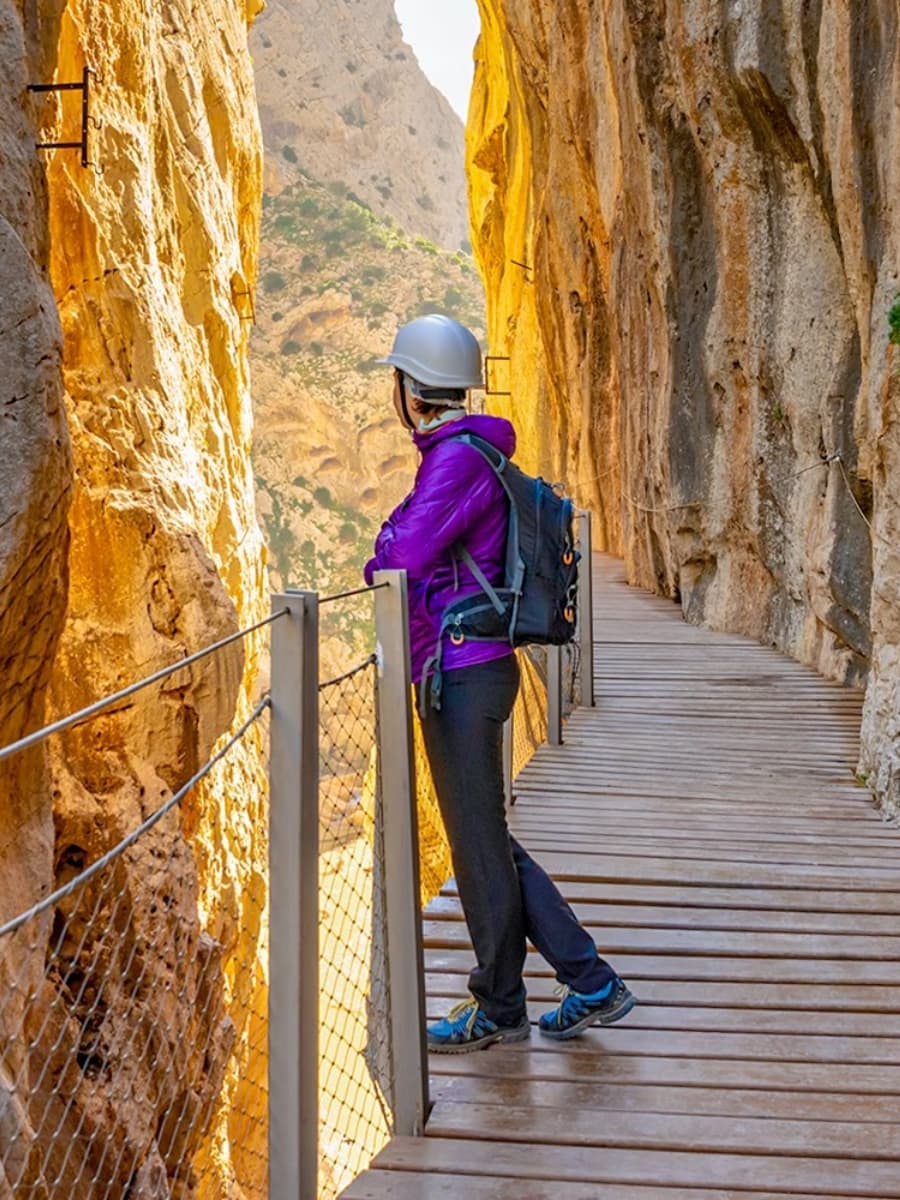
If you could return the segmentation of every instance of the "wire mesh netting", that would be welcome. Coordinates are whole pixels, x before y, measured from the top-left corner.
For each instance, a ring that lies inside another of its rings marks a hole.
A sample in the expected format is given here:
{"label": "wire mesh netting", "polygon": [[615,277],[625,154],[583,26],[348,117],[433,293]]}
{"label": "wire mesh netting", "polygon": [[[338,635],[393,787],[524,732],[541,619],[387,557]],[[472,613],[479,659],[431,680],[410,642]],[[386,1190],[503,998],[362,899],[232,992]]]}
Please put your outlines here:
{"label": "wire mesh netting", "polygon": [[521,683],[512,717],[512,775],[513,781],[532,758],[538,747],[547,740],[547,649],[541,646],[530,646],[518,651]]}
{"label": "wire mesh netting", "polygon": [[438,894],[453,873],[450,850],[436,794],[419,721],[414,717],[414,752],[417,804],[421,903],[423,908]]}
{"label": "wire mesh netting", "polygon": [[578,640],[561,647],[561,662],[562,716],[565,721],[581,703],[581,684],[580,671],[581,655]]}
{"label": "wire mesh netting", "polygon": [[375,733],[376,706],[374,657],[343,676],[320,685],[320,1072],[319,1095],[320,1147],[319,1192],[321,1200],[331,1200],[358,1175],[385,1144],[393,1127],[391,1086],[390,1009],[384,929],[384,869],[382,812]]}
{"label": "wire mesh netting", "polygon": [[[265,871],[245,870],[246,862],[265,862],[268,807],[265,764],[267,709],[264,701],[197,775],[124,837],[97,817],[90,855],[76,843],[57,847],[56,891],[0,934],[0,1195],[45,1200],[120,1200],[125,1196],[215,1199],[225,1195],[261,1200],[267,1195],[266,979],[268,894]],[[244,822],[258,831],[256,844],[247,844]],[[213,890],[222,899],[212,914],[207,899]]]}

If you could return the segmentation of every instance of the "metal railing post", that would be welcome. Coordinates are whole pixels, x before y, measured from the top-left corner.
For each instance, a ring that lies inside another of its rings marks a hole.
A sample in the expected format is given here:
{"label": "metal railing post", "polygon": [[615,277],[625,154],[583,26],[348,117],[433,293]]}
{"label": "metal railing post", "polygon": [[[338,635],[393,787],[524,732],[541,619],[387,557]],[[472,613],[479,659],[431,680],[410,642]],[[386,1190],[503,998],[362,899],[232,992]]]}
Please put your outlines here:
{"label": "metal railing post", "polygon": [[563,744],[562,729],[563,695],[562,646],[548,645],[547,650],[547,698],[548,744],[557,746]]}
{"label": "metal railing post", "polygon": [[592,517],[590,511],[580,511],[578,515],[580,523],[580,548],[582,557],[579,572],[579,585],[577,607],[579,625],[581,706],[588,707],[595,707],[593,640],[592,536]]}
{"label": "metal railing post", "polygon": [[503,744],[502,748],[503,758],[504,792],[505,804],[507,809],[511,808],[516,800],[513,789],[514,751],[514,714],[511,714],[503,726]]}
{"label": "metal railing post", "polygon": [[421,1136],[429,1108],[429,1098],[425,1023],[426,1015],[420,899],[417,805],[412,722],[412,697],[406,572],[375,571],[374,585],[389,584],[375,593],[378,685],[378,717],[380,772],[383,802],[385,903],[390,996],[395,1134]]}
{"label": "metal railing post", "polygon": [[313,593],[295,592],[273,596],[272,613],[287,609],[287,614],[272,625],[271,655],[269,1059],[269,1194],[273,1200],[316,1200],[318,1185],[318,1028],[319,1022],[318,949],[319,889],[318,873],[319,799],[318,660],[318,597]]}

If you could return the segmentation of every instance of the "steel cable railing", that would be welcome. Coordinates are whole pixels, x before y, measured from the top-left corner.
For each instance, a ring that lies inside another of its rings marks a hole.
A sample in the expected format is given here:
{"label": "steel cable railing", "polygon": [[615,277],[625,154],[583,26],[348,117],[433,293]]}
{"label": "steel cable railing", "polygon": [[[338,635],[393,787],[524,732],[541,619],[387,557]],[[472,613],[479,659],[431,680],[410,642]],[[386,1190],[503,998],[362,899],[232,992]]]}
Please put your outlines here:
{"label": "steel cable railing", "polygon": [[[198,911],[201,886],[195,852],[183,834],[179,808],[202,787],[225,784],[230,755],[238,743],[253,739],[261,762],[265,739],[260,732],[270,703],[265,697],[201,768],[138,826],[88,863],[86,850],[70,843],[58,852],[60,886],[0,931],[0,1176],[15,1197],[117,1199],[128,1194],[226,1194],[225,1189],[239,1187],[245,1197],[265,1196],[267,1102],[254,1063],[265,1060],[264,1030],[253,1004],[264,985],[265,881],[232,897],[234,908],[204,922]],[[204,835],[211,844],[225,844],[228,834],[209,813]],[[262,764],[252,785],[265,792]],[[113,822],[99,840],[113,839]]]}
{"label": "steel cable railing", "polygon": [[[272,630],[270,694],[248,709],[201,766],[148,814],[144,790],[135,780],[131,830],[97,797],[86,818],[92,836],[57,846],[54,891],[0,927],[0,1192],[43,1200],[105,1200],[132,1195],[260,1200],[285,1194],[304,1200],[332,1200],[371,1160],[392,1133],[421,1133],[428,1107],[420,910],[453,873],[447,843],[418,728],[412,716],[405,582],[402,572],[382,572],[374,587],[320,600],[311,592],[274,596],[270,617],[5,748],[6,757],[105,712],[126,697],[267,626]],[[523,680],[509,747],[516,774],[549,731],[548,652],[522,651]],[[327,646],[331,669],[337,645],[365,643],[376,650],[347,669],[319,672],[319,645]],[[373,595],[375,615],[360,602],[348,613],[337,602]],[[319,603],[331,605],[324,638],[319,626]],[[566,678],[583,677],[575,657]]]}
{"label": "steel cable railing", "polygon": [[375,664],[373,658],[319,687],[320,767],[319,810],[320,967],[320,1074],[319,1085],[320,1169],[319,1196],[324,1200],[335,1198],[383,1146],[393,1128],[390,1047],[390,1005],[384,933],[384,872],[381,810],[375,742]]}

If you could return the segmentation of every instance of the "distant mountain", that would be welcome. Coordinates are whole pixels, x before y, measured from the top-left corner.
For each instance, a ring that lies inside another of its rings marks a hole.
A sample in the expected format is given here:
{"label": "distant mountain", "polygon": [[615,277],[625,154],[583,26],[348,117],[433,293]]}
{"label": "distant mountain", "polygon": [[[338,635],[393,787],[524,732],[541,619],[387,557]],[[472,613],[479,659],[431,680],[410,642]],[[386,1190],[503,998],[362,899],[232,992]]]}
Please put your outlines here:
{"label": "distant mountain", "polygon": [[264,138],[267,152],[266,190],[273,195],[295,180],[300,172],[326,183],[342,183],[380,215],[389,217],[411,233],[423,235],[450,249],[469,248],[463,125],[444,97],[428,82],[402,32],[391,0],[271,0],[257,19],[251,38]]}
{"label": "distant mountain", "polygon": [[[412,483],[417,457],[391,406],[391,373],[374,363],[390,349],[397,325],[434,310],[456,316],[484,337],[484,302],[481,282],[470,254],[461,249],[468,227],[462,123],[427,80],[404,41],[390,0],[271,0],[251,35],[267,151],[260,273],[252,354],[258,511],[267,536],[272,586],[303,586],[331,592],[356,586],[380,523]],[[323,613],[324,663],[338,667],[370,641],[366,606],[337,605]]]}
{"label": "distant mountain", "polygon": [[[256,422],[254,457],[260,518],[268,536],[273,587],[298,586],[334,591],[356,586],[381,520],[411,486],[417,457],[391,406],[391,372],[375,362],[389,350],[397,325],[429,311],[454,314],[483,339],[483,298],[479,276],[469,255],[446,251],[424,237],[412,237],[349,196],[341,183],[326,186],[300,176],[289,188],[264,200],[260,286],[252,347]],[[334,641],[329,658],[336,662],[353,646],[355,622],[329,614],[324,628]]]}

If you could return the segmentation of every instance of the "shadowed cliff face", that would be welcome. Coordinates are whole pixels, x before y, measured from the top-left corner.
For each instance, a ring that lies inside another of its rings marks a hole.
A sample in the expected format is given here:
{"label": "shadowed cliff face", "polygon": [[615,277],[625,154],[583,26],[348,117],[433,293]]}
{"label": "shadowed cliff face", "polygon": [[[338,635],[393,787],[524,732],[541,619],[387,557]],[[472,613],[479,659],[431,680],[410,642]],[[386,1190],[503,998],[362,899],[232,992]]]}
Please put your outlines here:
{"label": "shadowed cliff face", "polygon": [[[256,620],[265,610],[263,551],[254,511],[245,293],[255,286],[261,182],[261,145],[247,38],[256,0],[221,0],[197,7],[183,0],[79,0],[17,5],[0,0],[0,51],[7,101],[0,116],[0,277],[5,311],[0,323],[0,620],[0,745],[42,722],[47,685],[54,714],[68,713]],[[40,928],[23,963],[3,964],[35,985],[29,1016],[32,1030],[57,1029],[53,1070],[47,1071],[47,1046],[19,1034],[16,1012],[4,1005],[0,1075],[18,1075],[18,1096],[5,1109],[4,1138],[66,1147],[66,1196],[88,1198],[95,1166],[105,1156],[111,1195],[186,1195],[192,1165],[217,1195],[263,1186],[265,1128],[256,1122],[266,1002],[260,931],[267,851],[258,742],[251,738],[230,754],[219,775],[116,862],[115,909],[63,946],[46,968]],[[251,640],[142,692],[130,703],[51,742],[52,802],[41,759],[17,761],[16,777],[0,771],[0,853],[4,918],[22,910],[131,832],[195,771],[256,697],[259,642]],[[77,81],[86,65],[98,72],[92,94],[91,155],[103,172],[82,168],[77,151],[35,154],[36,139],[69,140],[80,128],[80,95],[30,97],[26,83]],[[116,954],[115,987],[102,992],[93,976]],[[68,1064],[65,1114],[52,1107],[62,1061]],[[59,958],[85,982],[76,996],[60,981]],[[34,1180],[35,1195],[61,1194],[58,1184]],[[229,1109],[248,1119],[242,1131],[233,1128]]]}
{"label": "shadowed cliff face", "polygon": [[[0,4],[0,273],[0,680],[0,745],[6,745],[43,724],[46,689],[65,611],[67,524],[72,472],[63,406],[60,328],[52,293],[41,268],[46,261],[47,237],[46,191],[32,148],[36,135],[33,114],[21,104],[28,83],[46,66],[35,31],[26,27],[21,4],[3,0]],[[44,754],[37,751],[0,763],[0,924],[40,898],[50,876],[53,850],[52,804]],[[19,946],[8,947],[0,957],[0,995],[9,996],[11,979],[35,987],[42,965]],[[16,1068],[0,1054],[0,1108],[5,1109],[9,1081]],[[23,1004],[6,1005],[12,1032],[19,1032]],[[1,1124],[6,1138],[17,1120],[14,1112]],[[3,1168],[0,1164],[0,1194],[9,1195]]]}
{"label": "shadowed cliff face", "polygon": [[894,0],[861,5],[785,0],[778,5],[618,0],[600,6],[527,0],[482,0],[483,31],[468,139],[474,234],[488,287],[491,343],[512,357],[513,408],[536,466],[564,474],[580,500],[594,507],[605,546],[625,555],[631,579],[679,599],[688,618],[771,641],[832,677],[868,685],[862,768],[881,795],[900,802],[900,651],[900,442],[898,376],[889,353],[887,313],[900,285],[900,220],[895,199],[900,178],[898,14]]}

